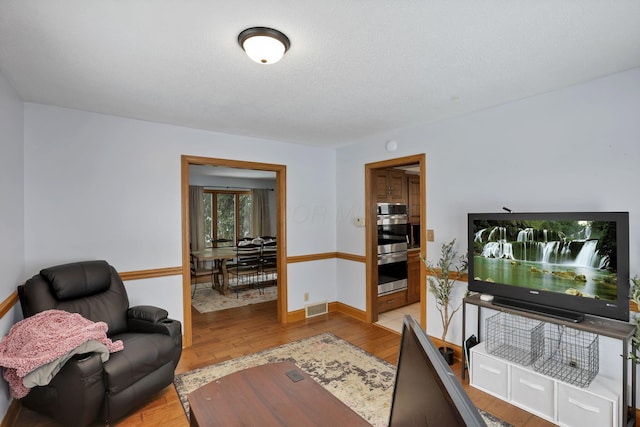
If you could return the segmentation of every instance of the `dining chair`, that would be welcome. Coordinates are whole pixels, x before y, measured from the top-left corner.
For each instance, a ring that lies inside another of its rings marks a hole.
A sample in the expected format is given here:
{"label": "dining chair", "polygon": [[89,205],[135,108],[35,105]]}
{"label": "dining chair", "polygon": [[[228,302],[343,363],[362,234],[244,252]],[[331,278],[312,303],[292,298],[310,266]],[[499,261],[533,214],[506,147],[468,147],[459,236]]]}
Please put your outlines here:
{"label": "dining chair", "polygon": [[196,258],[190,253],[190,266],[191,284],[193,288],[191,297],[194,297],[197,289],[198,283],[198,279],[206,276],[210,276],[212,289],[215,288],[215,284],[219,284],[221,272],[217,264],[213,263],[212,265],[206,262],[198,262]]}
{"label": "dining chair", "polygon": [[258,276],[260,269],[261,245],[249,243],[242,245],[238,245],[235,250],[235,257],[234,262],[227,266],[227,270],[230,277],[233,276],[235,279],[234,289],[238,298],[241,287],[252,286],[256,284],[258,280]]}
{"label": "dining chair", "polygon": [[272,282],[277,284],[277,241],[272,237],[270,241],[265,239],[265,242],[262,246],[260,261],[260,269],[261,283]]}
{"label": "dining chair", "polygon": [[211,240],[212,247],[221,247],[230,246],[233,244],[233,240],[229,239],[221,238],[217,238],[219,239],[215,239]]}

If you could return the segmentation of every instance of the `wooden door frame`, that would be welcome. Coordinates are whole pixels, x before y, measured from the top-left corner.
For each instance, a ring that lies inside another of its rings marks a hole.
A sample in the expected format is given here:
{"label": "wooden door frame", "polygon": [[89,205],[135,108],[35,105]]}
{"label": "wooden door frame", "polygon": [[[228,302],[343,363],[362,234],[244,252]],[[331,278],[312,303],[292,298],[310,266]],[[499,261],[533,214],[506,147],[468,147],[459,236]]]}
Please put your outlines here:
{"label": "wooden door frame", "polygon": [[277,256],[277,284],[278,288],[277,309],[278,323],[287,323],[287,309],[288,305],[287,294],[286,241],[286,165],[282,165],[223,159],[194,156],[182,155],[181,160],[182,224],[182,266],[183,288],[183,329],[184,333],[183,344],[184,348],[192,346],[191,286],[189,260],[190,251],[189,246],[189,165],[204,165],[267,171],[276,172],[276,207],[277,211],[276,220]]}
{"label": "wooden door frame", "polygon": [[[367,321],[372,324],[378,320],[377,303],[377,248],[374,244],[377,238],[377,216],[375,191],[375,170],[418,164],[420,172],[420,196],[421,200],[420,209],[420,255],[426,259],[426,157],[425,153],[365,164],[365,194],[366,274],[366,295]],[[420,324],[426,331],[426,270],[424,264],[420,262]]]}

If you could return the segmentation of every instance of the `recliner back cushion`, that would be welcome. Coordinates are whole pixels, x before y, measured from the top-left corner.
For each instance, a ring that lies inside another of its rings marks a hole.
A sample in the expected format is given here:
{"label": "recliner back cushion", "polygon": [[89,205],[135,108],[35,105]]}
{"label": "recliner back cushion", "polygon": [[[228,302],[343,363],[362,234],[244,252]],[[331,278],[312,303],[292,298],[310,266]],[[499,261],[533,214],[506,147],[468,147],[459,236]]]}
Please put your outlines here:
{"label": "recliner back cushion", "polygon": [[114,268],[104,261],[90,261],[58,266],[45,269],[18,288],[23,314],[29,316],[48,309],[57,309],[79,314],[86,318],[95,322],[102,321],[108,324],[107,336],[124,332],[128,329],[127,320],[127,311],[129,307],[129,303],[125,287],[120,277]]}
{"label": "recliner back cushion", "polygon": [[90,261],[86,262],[69,264],[43,269],[40,273],[51,285],[57,299],[61,301],[79,298],[93,295],[98,293],[103,292],[109,288],[111,281],[111,274],[109,264],[105,261]]}

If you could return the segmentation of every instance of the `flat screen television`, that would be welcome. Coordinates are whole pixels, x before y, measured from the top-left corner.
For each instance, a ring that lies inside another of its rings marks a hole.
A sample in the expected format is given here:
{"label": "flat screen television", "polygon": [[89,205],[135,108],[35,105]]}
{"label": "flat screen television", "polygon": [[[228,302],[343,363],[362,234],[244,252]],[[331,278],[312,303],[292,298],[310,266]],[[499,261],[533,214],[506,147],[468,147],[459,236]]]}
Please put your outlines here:
{"label": "flat screen television", "polygon": [[576,322],[581,321],[586,314],[629,322],[629,212],[570,212],[548,213],[468,213],[469,290],[494,296],[493,304],[504,305]]}
{"label": "flat screen television", "polygon": [[403,320],[403,328],[389,423],[390,427],[409,426],[452,426],[486,426],[486,424],[440,353],[417,322],[407,314]]}

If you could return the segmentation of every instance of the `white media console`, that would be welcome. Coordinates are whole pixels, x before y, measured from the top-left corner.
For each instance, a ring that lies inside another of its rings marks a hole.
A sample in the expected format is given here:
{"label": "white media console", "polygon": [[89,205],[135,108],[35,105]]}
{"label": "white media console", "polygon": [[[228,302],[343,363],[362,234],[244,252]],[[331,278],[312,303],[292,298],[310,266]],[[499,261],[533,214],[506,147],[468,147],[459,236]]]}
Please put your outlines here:
{"label": "white media console", "polygon": [[[592,425],[618,427],[635,427],[636,377],[636,365],[628,359],[629,344],[636,328],[631,324],[587,315],[583,321],[578,323],[552,318],[536,313],[524,312],[516,309],[495,306],[489,301],[481,301],[479,293],[463,298],[462,323],[463,350],[466,337],[466,305],[470,304],[478,307],[477,314],[477,337],[481,343],[471,349],[470,366],[470,385],[552,422],[565,426],[583,426]],[[514,314],[548,323],[556,324],[622,341],[620,353],[624,360],[622,364],[622,381],[616,382],[598,374],[588,387],[582,388],[542,374],[527,366],[523,366],[487,353],[480,336],[482,308]],[[631,363],[631,396],[629,396],[629,363]],[[461,375],[464,380],[467,367],[463,362]]]}

